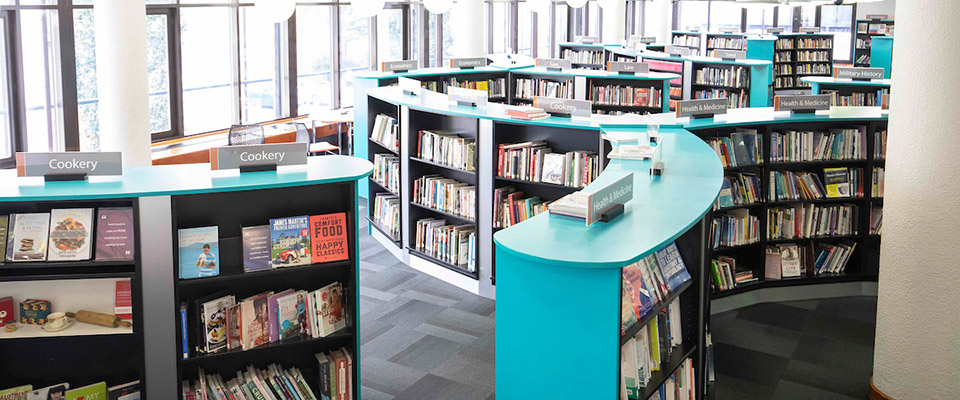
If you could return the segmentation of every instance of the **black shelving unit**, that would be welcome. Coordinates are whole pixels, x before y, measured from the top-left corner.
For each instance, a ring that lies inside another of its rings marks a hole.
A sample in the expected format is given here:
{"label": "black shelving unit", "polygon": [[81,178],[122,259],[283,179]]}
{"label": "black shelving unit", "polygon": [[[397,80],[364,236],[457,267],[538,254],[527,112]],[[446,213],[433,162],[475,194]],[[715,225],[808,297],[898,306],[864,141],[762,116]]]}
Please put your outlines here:
{"label": "black shelving unit", "polygon": [[[620,79],[613,77],[588,77],[586,80],[587,91],[586,95],[588,100],[592,102],[592,109],[607,112],[628,112],[640,114],[654,114],[663,112],[663,107],[662,103],[664,86],[660,80]],[[654,90],[658,92],[656,97],[657,101],[654,106],[624,105],[608,104],[599,104],[595,97],[594,90],[595,87],[604,87],[611,86],[627,87]]]}
{"label": "black shelving unit", "polygon": [[[718,63],[697,62],[693,62],[690,82],[691,90],[690,99],[707,98],[718,98],[713,91],[723,91],[724,95],[722,97],[730,99],[732,95],[741,96],[737,104],[730,104],[730,108],[746,108],[750,106],[750,94],[751,70],[750,66]],[[739,86],[735,85],[727,85],[719,84],[698,80],[697,76],[699,71],[707,68],[722,70],[726,70],[728,74],[732,74],[736,75],[743,71],[745,72],[743,80],[744,84]],[[709,93],[709,97],[700,96],[700,93]]]}
{"label": "black shelving unit", "polygon": [[[834,38],[832,34],[809,33],[784,33],[777,35],[774,51],[774,90],[800,90],[809,89],[810,85],[799,80],[804,76],[833,76],[833,54]],[[826,60],[810,61],[800,61],[801,55],[812,53],[826,56]],[[815,39],[822,46],[811,46],[802,44],[804,39]],[[819,71],[814,71],[801,72],[801,68],[808,69],[818,67]],[[788,56],[790,61],[785,61]]]}
{"label": "black shelving unit", "polygon": [[894,25],[894,20],[856,20],[856,32],[853,45],[854,49],[853,61],[855,67],[869,67],[871,54],[872,38],[878,36],[885,36],[893,33]]}
{"label": "black shelving unit", "polygon": [[[604,69],[605,56],[605,50],[603,45],[596,44],[562,43],[558,45],[559,53],[559,58],[571,60],[571,65],[575,68],[580,68],[598,70]],[[582,59],[578,58],[573,54],[583,54],[590,53],[592,60],[594,57],[596,62],[586,62]]]}
{"label": "black shelving unit", "polygon": [[706,56],[715,57],[715,50],[722,50],[745,51],[747,43],[746,40],[746,35],[741,33],[706,33]]}
{"label": "black shelving unit", "polygon": [[559,75],[543,73],[538,73],[535,71],[529,71],[517,70],[510,73],[509,84],[510,91],[509,104],[514,105],[529,105],[533,102],[533,97],[522,97],[517,95],[518,79],[525,79],[540,80],[567,84],[571,94],[569,98],[573,99],[575,91],[575,77],[571,75]]}
{"label": "black shelving unit", "polygon": [[[704,35],[698,32],[687,32],[673,31],[671,34],[671,40],[672,46],[689,48],[693,51],[693,55],[697,56],[701,55],[701,50],[703,43],[700,43],[705,40]],[[693,41],[689,40],[689,38],[696,38],[697,40]]]}
{"label": "black shelving unit", "polygon": [[[207,226],[218,226],[220,269],[219,276],[180,281],[178,263],[172,268],[174,276],[175,315],[179,316],[180,303],[187,304],[187,345],[190,357],[182,360],[181,320],[177,318],[176,354],[170,354],[177,359],[177,382],[196,380],[200,369],[209,374],[218,373],[225,378],[249,367],[263,368],[275,363],[287,368],[296,367],[300,369],[314,392],[319,394],[318,367],[314,354],[345,347],[353,358],[353,393],[359,393],[359,370],[357,317],[357,226],[357,184],[353,181],[270,189],[172,196],[172,239],[176,244],[179,229]],[[206,354],[197,347],[200,328],[198,300],[213,295],[234,295],[239,304],[242,299],[268,291],[278,292],[288,289],[312,291],[338,281],[343,287],[343,305],[347,326],[329,336],[320,338],[303,338],[273,343],[245,351],[233,350]],[[245,273],[243,268],[241,228],[267,224],[271,218],[346,212],[347,247],[351,256],[346,260]],[[178,248],[174,245],[173,260],[179,260]]]}
{"label": "black shelving unit", "polygon": [[[454,81],[461,82],[479,82],[486,81],[488,86],[488,101],[495,102],[505,102],[509,96],[508,70],[499,71],[471,72],[466,74],[448,75],[450,74],[430,75],[419,75],[412,78],[421,81],[424,88],[441,93],[447,93],[446,87],[453,84]],[[490,81],[497,82],[502,82],[502,95],[492,91],[493,83]]]}
{"label": "black shelving unit", "polygon": [[[395,150],[370,138],[371,133],[374,128],[377,115],[386,115],[395,119],[398,125],[402,123],[399,113],[399,107],[367,95],[366,100],[368,104],[367,125],[371,132],[366,132],[366,139],[368,143],[368,149],[367,160],[373,163],[377,154],[388,154],[401,158],[402,145]],[[398,247],[402,248],[401,239],[405,229],[400,222],[400,235],[392,235],[388,227],[383,225],[377,218],[376,211],[374,207],[374,200],[379,193],[390,193],[399,199],[404,187],[404,182],[400,180],[400,192],[394,192],[374,179],[372,174],[369,178],[368,193],[367,219],[372,227],[379,231]],[[404,220],[402,207],[400,207],[400,221]]]}

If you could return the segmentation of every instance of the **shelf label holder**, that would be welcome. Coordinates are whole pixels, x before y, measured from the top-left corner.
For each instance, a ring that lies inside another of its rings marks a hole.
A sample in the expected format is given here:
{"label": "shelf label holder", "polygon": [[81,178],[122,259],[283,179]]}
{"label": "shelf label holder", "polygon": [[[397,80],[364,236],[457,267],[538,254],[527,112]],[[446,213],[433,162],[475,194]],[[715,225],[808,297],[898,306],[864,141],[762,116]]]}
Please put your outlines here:
{"label": "shelf label holder", "polygon": [[487,91],[462,88],[452,86],[448,88],[448,100],[454,102],[461,106],[476,107],[486,107],[488,99],[488,95]]}
{"label": "shelf label holder", "polygon": [[834,78],[846,78],[858,81],[869,81],[873,79],[884,79],[884,69],[875,67],[835,67],[834,72]]}
{"label": "shelf label holder", "polygon": [[239,169],[241,173],[267,171],[276,171],[279,166],[303,165],[307,163],[307,143],[281,143],[277,144],[267,144],[215,147],[210,149],[210,160],[211,170]]}
{"label": "shelf label holder", "polygon": [[672,55],[685,56],[689,56],[693,55],[693,51],[689,48],[671,45],[666,45],[664,51],[666,53]]}
{"label": "shelf label holder", "polygon": [[18,177],[43,177],[45,182],[66,181],[84,181],[90,176],[123,175],[122,160],[122,152],[116,152],[18,152],[15,156]]}
{"label": "shelf label holder", "polygon": [[571,69],[573,63],[569,60],[563,59],[536,58],[536,66],[544,67],[549,71],[561,71],[565,69]]}
{"label": "shelf label holder", "polygon": [[783,33],[785,30],[785,28],[781,27],[773,27],[765,29],[767,30],[765,31],[770,34],[776,34]]}
{"label": "shelf label holder", "polygon": [[633,172],[623,174],[613,182],[591,193],[587,193],[587,202],[586,225],[589,226],[596,222],[609,222],[624,213],[624,205],[633,198]]}
{"label": "shelf label holder", "polygon": [[718,49],[715,52],[715,56],[725,61],[735,61],[739,59],[746,59],[747,56],[745,51],[744,51]]}
{"label": "shelf label holder", "polygon": [[421,82],[417,80],[405,77],[398,77],[398,85],[401,89],[404,94],[414,96],[420,96],[423,90]]}
{"label": "shelf label holder", "polygon": [[819,33],[821,32],[820,27],[801,27],[800,29],[800,33],[814,34]]}
{"label": "shelf label holder", "polygon": [[390,61],[382,62],[381,67],[381,72],[403,73],[418,69],[419,68],[419,64],[418,60],[414,59],[406,60]]}
{"label": "shelf label holder", "polygon": [[600,41],[598,37],[592,36],[581,36],[579,39],[579,43],[584,44],[594,44],[599,42]]}
{"label": "shelf label holder", "polygon": [[628,75],[645,74],[649,73],[649,64],[640,62],[624,62],[611,61],[607,62],[607,71],[622,75]]}
{"label": "shelf label holder", "polygon": [[727,99],[703,99],[699,100],[682,100],[677,102],[676,114],[678,118],[688,117],[693,118],[706,118],[721,114],[726,114],[728,108]]}
{"label": "shelf label holder", "polygon": [[469,58],[454,58],[450,60],[450,68],[458,68],[461,70],[469,70],[474,68],[487,66],[488,62],[487,57],[473,57]]}
{"label": "shelf label holder", "polygon": [[814,113],[819,110],[830,110],[831,95],[827,94],[821,95],[777,95],[774,99],[774,111],[789,111],[793,114],[807,114]]}
{"label": "shelf label holder", "polygon": [[591,101],[554,98],[548,97],[533,97],[533,106],[542,108],[547,113],[553,116],[566,118],[579,117],[583,117],[590,118],[592,111],[592,105]]}

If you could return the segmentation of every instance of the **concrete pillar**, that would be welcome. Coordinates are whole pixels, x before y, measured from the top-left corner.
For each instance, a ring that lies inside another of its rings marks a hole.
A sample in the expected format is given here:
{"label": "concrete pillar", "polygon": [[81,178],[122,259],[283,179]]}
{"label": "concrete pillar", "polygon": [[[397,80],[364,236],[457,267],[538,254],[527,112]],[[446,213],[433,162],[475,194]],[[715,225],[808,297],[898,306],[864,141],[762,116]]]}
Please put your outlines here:
{"label": "concrete pillar", "polygon": [[139,165],[150,165],[150,114],[148,91],[146,40],[146,9],[144,0],[94,0],[94,13],[99,107],[100,147],[102,151],[123,151],[123,163],[128,166]]}
{"label": "concrete pillar", "polygon": [[644,21],[644,31],[642,36],[654,36],[658,39],[656,43],[669,43],[671,39],[670,32],[672,28],[673,6],[671,1],[656,0],[654,1],[648,1],[644,3],[645,10]]}
{"label": "concrete pillar", "polygon": [[626,4],[626,0],[612,0],[604,3],[611,3],[602,9],[603,23],[601,27],[601,42],[607,44],[618,44],[623,42],[625,38]]}
{"label": "concrete pillar", "polygon": [[454,47],[453,52],[454,57],[474,57],[486,54],[486,50],[484,44],[484,39],[487,35],[487,31],[484,24],[484,4],[483,0],[459,0],[455,2],[450,11]]}
{"label": "concrete pillar", "polygon": [[885,186],[884,215],[880,261],[877,321],[873,376],[875,388],[895,399],[939,399],[956,398],[960,392],[960,280],[957,269],[960,246],[960,215],[955,211],[960,197],[960,138],[955,134],[960,123],[959,102],[956,95],[960,90],[960,76],[956,72],[956,61],[960,56],[960,46],[948,35],[934,35],[935,27],[949,26],[960,12],[960,2],[953,0],[914,0],[897,2],[893,70],[910,72],[893,74]]}

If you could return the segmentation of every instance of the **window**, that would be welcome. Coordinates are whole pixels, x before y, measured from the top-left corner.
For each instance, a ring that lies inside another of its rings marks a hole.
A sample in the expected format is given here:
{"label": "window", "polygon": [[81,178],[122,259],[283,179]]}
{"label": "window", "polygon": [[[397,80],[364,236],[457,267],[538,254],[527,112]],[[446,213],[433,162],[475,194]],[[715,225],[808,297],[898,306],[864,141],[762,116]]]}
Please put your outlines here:
{"label": "window", "polygon": [[230,36],[230,7],[191,7],[180,9],[183,94],[183,111],[184,133],[188,135],[228,128],[236,119],[233,70],[235,65]]}
{"label": "window", "polygon": [[352,6],[340,6],[340,107],[346,107],[353,106],[353,80],[357,72],[369,70],[370,62],[370,41],[369,37],[370,19],[357,17]]}
{"label": "window", "polygon": [[734,28],[739,31],[742,26],[742,11],[743,9],[741,5],[733,2],[721,1],[710,1],[710,20],[709,29],[712,31],[719,31],[723,28]]}
{"label": "window", "polygon": [[530,56],[534,56],[533,43],[532,35],[536,33],[533,30],[533,19],[535,15],[531,10],[531,8],[526,1],[517,3],[518,9],[518,27],[517,31],[518,39],[518,53]]}
{"label": "window", "polygon": [[[305,114],[318,110],[330,109],[332,105],[332,66],[330,44],[329,40],[302,40],[297,40],[297,84],[298,114]],[[331,6],[298,6],[296,13],[298,22],[296,25],[298,38],[330,38]]]}
{"label": "window", "polygon": [[551,40],[550,41],[551,31],[551,25],[549,9],[553,6],[551,4],[542,12],[533,14],[537,20],[537,28],[535,33],[537,36],[537,47],[536,56],[542,58],[550,58]]}
{"label": "window", "polygon": [[400,8],[387,8],[377,16],[377,46],[378,58],[380,62],[387,61],[400,60],[404,58],[402,51],[404,38],[403,31],[403,15],[404,9]]}
{"label": "window", "polygon": [[22,74],[24,87],[23,100],[26,113],[26,151],[40,152],[64,150],[64,139],[61,84],[61,68],[59,54],[59,38],[57,10],[25,9],[20,11],[21,23],[20,37],[22,52]]}
{"label": "window", "polygon": [[709,3],[706,1],[696,1],[684,0],[679,3],[679,30],[687,31],[697,27],[704,32],[708,30],[708,11]]}
{"label": "window", "polygon": [[783,27],[785,32],[793,32],[793,15],[795,7],[787,6],[777,6],[778,19],[777,23],[777,27]]}
{"label": "window", "polygon": [[817,26],[816,23],[817,6],[813,5],[805,5],[800,7],[799,11],[800,13],[800,17],[801,27],[812,27]]}
{"label": "window", "polygon": [[147,66],[149,102],[150,112],[150,134],[169,133],[172,129],[172,124],[170,82],[170,63],[168,29],[170,23],[168,14],[149,14],[146,19],[147,39]]}
{"label": "window", "polygon": [[279,47],[285,38],[285,24],[274,24],[263,21],[256,16],[254,7],[239,7],[239,15],[240,103],[240,115],[242,123],[254,123],[278,119],[285,115],[284,99],[282,95],[284,91],[280,86],[284,77],[285,56]]}
{"label": "window", "polygon": [[442,50],[443,52],[442,57],[444,61],[453,58],[454,39],[453,38],[452,17],[450,11],[442,15]]}
{"label": "window", "polygon": [[849,5],[836,6],[832,5],[825,5],[821,7],[821,31],[825,33],[833,33],[834,37],[833,45],[834,47],[834,60],[839,61],[850,62],[851,58],[851,52],[853,24],[853,6]]}
{"label": "window", "polygon": [[[557,3],[555,6],[555,15],[556,23],[554,24],[556,41],[557,44],[567,42],[571,40],[568,36],[568,15],[570,8],[564,3]],[[551,47],[551,52],[557,52],[557,46],[556,46]],[[559,57],[559,54],[551,54],[551,57]]]}
{"label": "window", "polygon": [[584,33],[584,36],[600,37],[601,15],[600,8],[596,0],[591,0],[582,8],[585,11],[584,16],[587,29]]}
{"label": "window", "polygon": [[7,51],[6,47],[7,39],[7,26],[5,18],[0,18],[0,91],[3,95],[0,98],[0,159],[8,159],[12,157],[14,149],[13,142],[13,124],[10,112],[11,108],[9,103],[10,83],[8,79]]}
{"label": "window", "polygon": [[97,79],[93,14],[93,9],[76,9],[74,13],[74,42],[76,58],[77,80],[77,96],[79,119],[80,150],[85,151],[99,151],[99,133]]}
{"label": "window", "polygon": [[497,53],[508,52],[513,50],[507,42],[508,38],[507,32],[509,31],[509,26],[507,18],[507,2],[495,1],[492,4],[492,15],[488,24],[492,37],[492,41],[488,47],[492,53]]}
{"label": "window", "polygon": [[751,6],[749,7],[745,7],[747,11],[747,21],[746,32],[751,33],[756,33],[761,34],[765,33],[767,28],[773,27],[773,20],[775,7],[771,6]]}

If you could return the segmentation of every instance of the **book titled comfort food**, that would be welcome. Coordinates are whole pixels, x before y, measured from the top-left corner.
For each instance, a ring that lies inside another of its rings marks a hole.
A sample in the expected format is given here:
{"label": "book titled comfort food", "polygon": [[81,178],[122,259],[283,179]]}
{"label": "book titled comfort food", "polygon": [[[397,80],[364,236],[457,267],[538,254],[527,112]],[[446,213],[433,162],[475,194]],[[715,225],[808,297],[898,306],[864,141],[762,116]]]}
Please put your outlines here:
{"label": "book titled comfort food", "polygon": [[299,217],[278,218],[270,220],[272,249],[271,254],[273,268],[311,264],[310,240],[309,217],[305,216],[297,216]]}
{"label": "book titled comfort food", "polygon": [[93,208],[78,208],[76,209],[55,209],[51,211],[51,224],[49,232],[49,242],[48,261],[70,261],[89,260],[91,256],[91,247],[93,228]]}
{"label": "book titled comfort food", "polygon": [[34,261],[45,261],[47,253],[47,242],[49,230],[50,213],[26,213],[24,214],[11,214],[9,222],[12,232],[8,232],[7,255],[7,260],[15,262]]}
{"label": "book titled comfort food", "polygon": [[312,261],[316,263],[345,260],[349,258],[346,229],[347,231],[346,217],[346,213],[329,214],[310,216],[310,228],[312,256]]}

